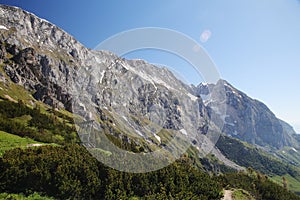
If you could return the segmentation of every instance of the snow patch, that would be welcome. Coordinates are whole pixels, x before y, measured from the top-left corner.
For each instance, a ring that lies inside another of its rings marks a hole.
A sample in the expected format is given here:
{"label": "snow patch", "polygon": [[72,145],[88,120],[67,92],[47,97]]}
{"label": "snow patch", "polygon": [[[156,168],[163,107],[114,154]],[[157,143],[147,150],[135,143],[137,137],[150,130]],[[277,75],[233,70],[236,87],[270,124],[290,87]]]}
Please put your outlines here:
{"label": "snow patch", "polygon": [[124,116],[122,116],[123,119],[127,122],[128,122],[128,119]]}
{"label": "snow patch", "polygon": [[93,59],[94,59],[96,63],[102,63],[103,61],[104,60],[98,57],[99,56],[94,56]]}
{"label": "snow patch", "polygon": [[[155,88],[156,91],[157,89],[156,83],[157,84],[161,85],[165,87],[169,90],[172,90],[181,93],[179,90],[172,87],[164,81],[159,78],[155,76],[151,76],[142,72],[138,71],[138,69],[133,68],[133,67],[126,63],[124,63],[120,61],[117,62],[120,64],[126,69],[134,73],[143,79],[151,83]],[[195,96],[189,93],[185,94],[193,101],[197,101],[198,97]],[[132,77],[131,80],[133,79]]]}
{"label": "snow patch", "polygon": [[236,124],[227,122],[224,124],[231,126],[236,126],[234,125]]}
{"label": "snow patch", "polygon": [[0,25],[0,29],[5,30],[10,30],[8,28],[2,25]]}
{"label": "snow patch", "polygon": [[[122,65],[126,70],[130,70],[127,68],[129,67],[125,65],[121,62],[118,62],[117,60],[116,65],[118,63]],[[132,69],[131,66],[130,68]]]}
{"label": "snow patch", "polygon": [[102,79],[103,79],[105,74],[105,70],[103,70],[100,75],[100,78],[99,83],[102,83]]}
{"label": "snow patch", "polygon": [[233,94],[234,94],[240,98],[242,98],[242,97],[237,91],[233,90],[232,89]]}
{"label": "snow patch", "polygon": [[143,135],[140,131],[135,129],[135,132],[139,135],[143,137]]}
{"label": "snow patch", "polygon": [[41,18],[40,17],[41,21],[51,24],[48,20]]}
{"label": "snow patch", "polygon": [[142,78],[148,81],[154,85],[154,84],[151,78],[146,74],[140,72],[136,70],[129,65],[126,65],[121,62],[118,63],[120,64],[126,69],[136,74]]}
{"label": "snow patch", "polygon": [[195,96],[189,93],[187,94],[192,101],[197,101],[198,98]]}
{"label": "snow patch", "polygon": [[79,101],[79,105],[82,109],[83,107],[84,112],[86,109],[86,108],[84,104],[80,102]]}
{"label": "snow patch", "polygon": [[234,88],[232,86],[225,82],[224,85],[225,86],[226,86],[232,90],[234,90]]}
{"label": "snow patch", "polygon": [[162,85],[168,89],[171,90],[175,90],[175,89],[171,87],[162,80],[160,79],[155,78],[157,77],[153,77],[152,80],[158,84]]}
{"label": "snow patch", "polygon": [[28,144],[27,147],[36,147],[43,146],[43,144]]}
{"label": "snow patch", "polygon": [[180,131],[183,135],[187,135],[187,133],[185,129],[180,129]]}
{"label": "snow patch", "polygon": [[147,74],[143,73],[139,71],[138,71],[129,65],[128,64],[126,65],[121,62],[118,63],[120,64],[125,68],[130,71],[134,73],[143,79],[151,83],[155,88],[156,91],[157,89],[156,84],[158,84],[162,85],[168,89],[171,90],[176,91],[178,91],[167,84],[167,83],[162,80],[157,78],[158,77],[151,77]]}
{"label": "snow patch", "polygon": [[299,152],[294,148],[291,149],[295,152]]}
{"label": "snow patch", "polygon": [[161,139],[160,136],[159,136],[155,134],[154,133],[155,138],[161,143]]}

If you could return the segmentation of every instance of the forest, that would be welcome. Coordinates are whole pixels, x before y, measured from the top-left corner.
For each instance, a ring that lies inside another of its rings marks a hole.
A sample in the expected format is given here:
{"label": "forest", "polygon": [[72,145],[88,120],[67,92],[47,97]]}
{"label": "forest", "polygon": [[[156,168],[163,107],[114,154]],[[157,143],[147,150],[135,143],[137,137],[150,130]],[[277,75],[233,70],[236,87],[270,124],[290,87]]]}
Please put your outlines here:
{"label": "forest", "polygon": [[75,145],[53,146],[47,146],[22,149],[18,148],[7,151],[0,160],[0,188],[1,192],[30,195],[35,192],[45,196],[53,197],[59,199],[130,199],[134,198],[141,199],[221,199],[223,188],[240,188],[250,192],[257,199],[268,199],[272,200],[293,199],[300,199],[300,197],[288,191],[284,188],[270,181],[265,175],[245,172],[224,174],[216,176],[211,176],[204,172],[199,170],[193,166],[188,158],[182,158],[171,165],[155,172],[143,173],[125,173],[114,170],[103,165],[90,155],[84,147],[74,144]]}

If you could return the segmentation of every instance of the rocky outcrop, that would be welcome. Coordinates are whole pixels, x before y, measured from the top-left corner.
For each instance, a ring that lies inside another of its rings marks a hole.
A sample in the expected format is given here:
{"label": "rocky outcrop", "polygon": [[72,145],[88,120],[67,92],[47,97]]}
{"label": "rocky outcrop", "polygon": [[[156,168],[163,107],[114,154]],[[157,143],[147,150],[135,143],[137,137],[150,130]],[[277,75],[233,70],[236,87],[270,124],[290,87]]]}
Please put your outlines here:
{"label": "rocky outcrop", "polygon": [[[297,143],[292,136],[295,133],[292,127],[283,122],[274,115],[268,107],[264,104],[247,96],[247,95],[235,88],[227,82],[221,79],[216,85],[212,84],[205,85],[201,84],[194,88],[195,93],[205,99],[204,103],[209,108],[210,112],[217,112],[216,105],[221,104],[226,104],[226,114],[219,117],[224,121],[224,125],[221,130],[228,135],[242,140],[252,144],[255,144],[261,146],[270,146],[279,149],[285,146],[291,146],[298,147]],[[218,95],[221,91],[217,88],[222,85],[226,93],[226,99],[219,98]]]}

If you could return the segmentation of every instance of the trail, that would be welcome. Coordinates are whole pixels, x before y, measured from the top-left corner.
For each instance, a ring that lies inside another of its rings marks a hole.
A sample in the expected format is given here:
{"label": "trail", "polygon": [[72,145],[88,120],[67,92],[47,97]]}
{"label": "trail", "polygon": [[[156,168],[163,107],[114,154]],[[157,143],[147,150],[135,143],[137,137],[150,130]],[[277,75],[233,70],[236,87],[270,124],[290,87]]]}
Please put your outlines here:
{"label": "trail", "polygon": [[229,190],[224,190],[224,196],[222,200],[233,200],[232,195],[233,191]]}

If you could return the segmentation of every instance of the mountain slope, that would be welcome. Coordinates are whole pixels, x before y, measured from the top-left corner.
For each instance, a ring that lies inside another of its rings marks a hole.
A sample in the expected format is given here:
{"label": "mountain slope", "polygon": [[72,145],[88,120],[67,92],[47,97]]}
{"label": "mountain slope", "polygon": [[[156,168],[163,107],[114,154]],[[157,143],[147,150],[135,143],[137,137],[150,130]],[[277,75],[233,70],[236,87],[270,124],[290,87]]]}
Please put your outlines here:
{"label": "mountain slope", "polygon": [[[224,140],[222,145],[215,147],[206,139],[215,132],[218,137],[222,130],[229,136],[236,132],[242,134],[238,138],[260,146],[268,145],[273,148],[280,149],[286,146],[294,147],[296,143],[291,136],[293,132],[288,125],[278,121],[268,108],[261,103],[251,99],[235,89],[224,81],[220,81],[215,85],[209,85],[210,89],[200,86],[194,88],[181,82],[169,71],[165,68],[159,68],[141,60],[125,60],[112,53],[104,51],[93,51],[84,47],[71,36],[54,25],[18,8],[1,5],[0,11],[0,95],[3,101],[3,108],[11,109],[13,113],[21,104],[20,116],[6,115],[6,110],[1,110],[1,116],[5,124],[15,123],[16,118],[30,116],[24,125],[14,133],[24,136],[31,137],[43,142],[53,142],[62,144],[78,142],[73,121],[65,110],[74,112],[77,125],[83,122],[96,121],[98,130],[102,131],[111,142],[120,148],[135,153],[144,153],[153,152],[159,148],[164,149],[168,154],[172,149],[167,146],[169,141],[179,136],[193,144],[192,159],[198,163],[205,153],[205,148],[212,149],[213,158],[209,158],[207,162],[203,160],[201,164],[214,168],[212,165],[229,167],[238,170],[243,170],[246,165],[234,157],[234,153],[227,152],[220,146],[229,144],[228,140]],[[101,137],[96,136],[91,140],[79,132],[82,144],[87,147],[98,147],[102,145]],[[100,153],[107,157],[112,154],[111,150],[100,148]],[[236,129],[232,129],[231,125],[236,119],[239,124]],[[224,106],[231,113],[222,113]],[[239,149],[244,147],[244,143],[237,143]],[[226,98],[226,105],[222,104],[221,98]],[[271,168],[267,166],[264,172],[270,172]],[[264,123],[271,125],[264,127]],[[208,95],[214,98],[209,100]],[[218,113],[214,107],[219,108]],[[22,129],[27,131],[25,135]]]}
{"label": "mountain slope", "polygon": [[[292,136],[296,134],[291,126],[276,117],[268,107],[264,104],[247,96],[247,95],[235,88],[224,80],[220,80],[217,84],[200,84],[196,87],[194,87],[195,94],[203,98],[206,106],[210,109],[211,112],[216,112],[216,109],[219,105],[226,104],[226,114],[219,117],[224,121],[224,126],[221,127],[223,132],[230,136],[240,139],[249,143],[258,145],[262,147],[266,147],[280,149],[287,146],[299,148],[299,144]],[[219,90],[221,84],[225,90],[227,98],[219,98],[218,93],[223,92]]]}
{"label": "mountain slope", "polygon": [[[160,138],[157,134],[162,130],[174,130],[179,134],[188,136],[185,140],[196,140],[200,147],[207,130],[216,131],[216,127],[212,124],[208,130],[206,121],[209,120],[206,109],[201,99],[192,95],[190,87],[178,80],[171,72],[164,68],[159,68],[140,60],[134,60],[128,61],[108,52],[102,51],[92,51],[85,48],[72,37],[60,29],[50,23],[38,18],[32,14],[14,7],[1,6],[1,22],[3,27],[0,31],[1,35],[1,54],[3,83],[7,84],[11,81],[16,84],[22,86],[33,95],[34,99],[38,100],[55,108],[61,108],[72,111],[86,121],[93,119],[104,129],[103,121],[109,118],[112,123],[107,123],[109,129],[117,129],[111,126],[117,124],[122,135],[130,135],[134,137],[141,137],[145,139],[153,137]],[[99,145],[96,137],[89,146]],[[146,140],[151,145],[154,141]]]}

